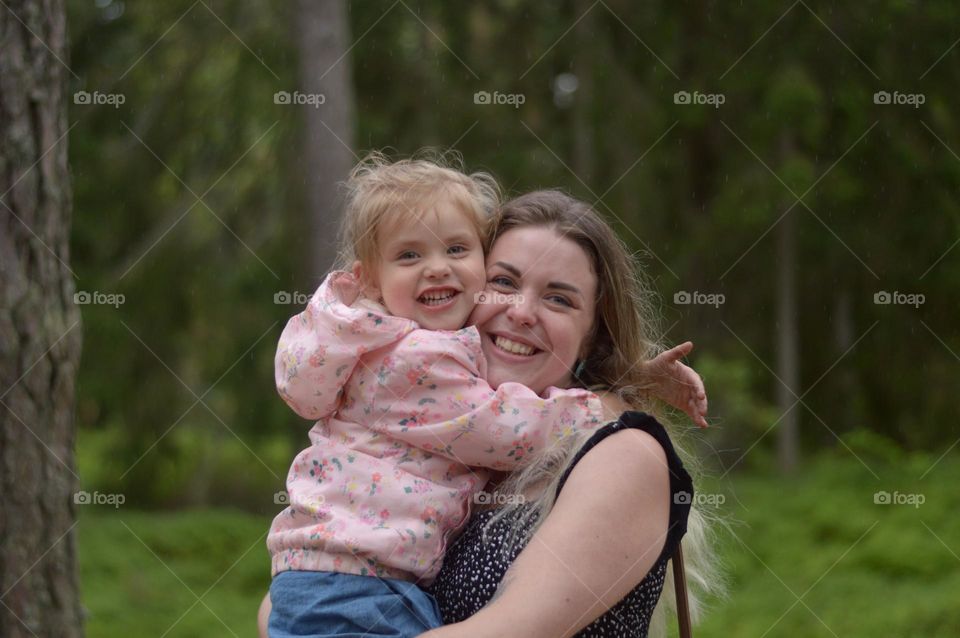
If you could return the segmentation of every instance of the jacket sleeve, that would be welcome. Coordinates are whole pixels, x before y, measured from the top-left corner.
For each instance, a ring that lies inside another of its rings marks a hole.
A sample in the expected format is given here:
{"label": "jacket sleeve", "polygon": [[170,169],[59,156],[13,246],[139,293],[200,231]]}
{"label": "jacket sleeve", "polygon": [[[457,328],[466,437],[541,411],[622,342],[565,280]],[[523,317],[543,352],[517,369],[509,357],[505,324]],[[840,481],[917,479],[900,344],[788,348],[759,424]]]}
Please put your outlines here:
{"label": "jacket sleeve", "polygon": [[552,387],[543,398],[522,384],[504,383],[494,390],[477,372],[482,359],[479,347],[479,337],[469,329],[453,333],[442,333],[419,330],[406,337],[398,346],[394,354],[396,363],[383,384],[393,399],[381,403],[373,429],[421,449],[446,456],[465,465],[504,470],[516,468],[535,454],[559,440],[602,425],[602,407],[596,394],[581,389],[563,390]]}
{"label": "jacket sleeve", "polygon": [[306,309],[289,320],[280,338],[275,359],[275,380],[280,397],[299,415],[310,420],[317,420],[331,415],[338,407],[343,388],[364,354],[395,342],[417,327],[415,323],[404,319],[379,314],[364,306],[350,307],[359,295],[359,286],[349,273],[335,272],[328,276],[311,298]]}

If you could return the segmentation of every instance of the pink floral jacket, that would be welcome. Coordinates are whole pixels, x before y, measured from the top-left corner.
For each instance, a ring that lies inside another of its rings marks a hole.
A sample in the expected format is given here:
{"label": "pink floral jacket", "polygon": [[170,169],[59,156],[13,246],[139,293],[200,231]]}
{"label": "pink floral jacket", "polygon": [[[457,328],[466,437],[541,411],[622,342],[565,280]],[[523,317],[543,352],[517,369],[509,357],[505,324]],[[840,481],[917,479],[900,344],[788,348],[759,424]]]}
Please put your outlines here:
{"label": "pink floral jacket", "polygon": [[484,380],[486,366],[476,328],[440,332],[421,329],[411,320],[379,314],[357,304],[358,288],[352,274],[332,273],[319,288],[304,311],[290,320],[281,336],[276,357],[276,383],[281,396],[299,416],[317,421],[309,433],[311,445],[296,456],[287,476],[288,507],[274,518],[267,542],[272,558],[272,574],[287,570],[329,571],[431,582],[439,570],[448,540],[469,518],[471,502],[489,478],[486,469],[511,470],[555,441],[602,424],[600,399],[588,391],[550,388],[543,398],[521,384],[505,383],[494,390]]}

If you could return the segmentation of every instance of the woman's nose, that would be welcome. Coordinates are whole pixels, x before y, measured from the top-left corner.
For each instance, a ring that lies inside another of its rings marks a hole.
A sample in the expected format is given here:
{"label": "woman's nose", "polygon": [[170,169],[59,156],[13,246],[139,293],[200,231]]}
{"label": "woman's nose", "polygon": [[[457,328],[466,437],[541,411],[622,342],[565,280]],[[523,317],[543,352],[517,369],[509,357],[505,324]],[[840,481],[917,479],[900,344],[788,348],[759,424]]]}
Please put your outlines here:
{"label": "woman's nose", "polygon": [[507,317],[512,321],[521,325],[529,326],[535,324],[537,319],[536,313],[535,302],[521,295],[517,295],[513,303],[510,304],[506,311]]}

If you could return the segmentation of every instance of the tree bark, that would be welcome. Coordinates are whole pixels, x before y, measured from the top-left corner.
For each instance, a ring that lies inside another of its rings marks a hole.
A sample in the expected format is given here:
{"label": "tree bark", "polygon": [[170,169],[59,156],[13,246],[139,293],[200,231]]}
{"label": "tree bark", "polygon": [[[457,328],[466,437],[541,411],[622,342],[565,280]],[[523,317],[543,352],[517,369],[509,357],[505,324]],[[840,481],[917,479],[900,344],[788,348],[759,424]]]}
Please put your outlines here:
{"label": "tree bark", "polygon": [[595,149],[592,119],[592,108],[594,101],[594,56],[595,48],[592,43],[596,36],[593,12],[587,0],[577,0],[574,4],[574,10],[577,16],[583,16],[575,26],[574,33],[577,45],[574,53],[572,70],[578,81],[578,88],[574,96],[573,109],[573,165],[574,171],[584,183],[594,186],[595,168],[594,163]]}
{"label": "tree bark", "polygon": [[65,8],[62,0],[8,0],[0,15],[0,167],[0,421],[0,637],[83,636],[77,573],[74,498],[78,483],[73,460],[75,379],[80,357],[81,335],[79,310],[74,303],[74,286],[69,267],[69,235],[72,203],[67,162],[67,53]]}
{"label": "tree bark", "polygon": [[350,34],[346,3],[342,0],[300,0],[296,11],[300,62],[301,92],[324,95],[324,103],[318,108],[308,105],[302,107],[305,114],[306,140],[304,151],[311,238],[309,266],[313,278],[320,278],[336,261],[341,199],[337,184],[346,178],[354,162],[354,102],[350,54]]}
{"label": "tree bark", "polygon": [[[777,387],[777,399],[778,411],[783,415],[779,426],[777,446],[778,462],[781,472],[788,474],[795,471],[799,462],[800,449],[799,436],[799,415],[801,406],[795,402],[799,396],[799,330],[797,312],[797,225],[798,205],[786,215],[777,228],[779,260],[777,267],[777,351],[776,368],[780,381]],[[781,139],[781,152],[783,164],[787,163],[793,151],[792,139],[786,132]]]}

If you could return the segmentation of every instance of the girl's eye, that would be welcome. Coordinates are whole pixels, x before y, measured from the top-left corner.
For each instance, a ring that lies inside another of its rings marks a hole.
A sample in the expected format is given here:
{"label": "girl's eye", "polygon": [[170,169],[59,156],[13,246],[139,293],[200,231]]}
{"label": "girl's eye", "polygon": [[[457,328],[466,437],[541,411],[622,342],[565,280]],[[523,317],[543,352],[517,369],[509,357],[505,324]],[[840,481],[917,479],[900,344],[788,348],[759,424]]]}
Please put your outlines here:
{"label": "girl's eye", "polygon": [[447,252],[450,254],[461,254],[467,251],[466,247],[461,245],[457,245],[449,248]]}
{"label": "girl's eye", "polygon": [[418,256],[415,252],[411,251],[406,251],[399,254],[398,257],[399,260],[405,260],[414,259]]}

